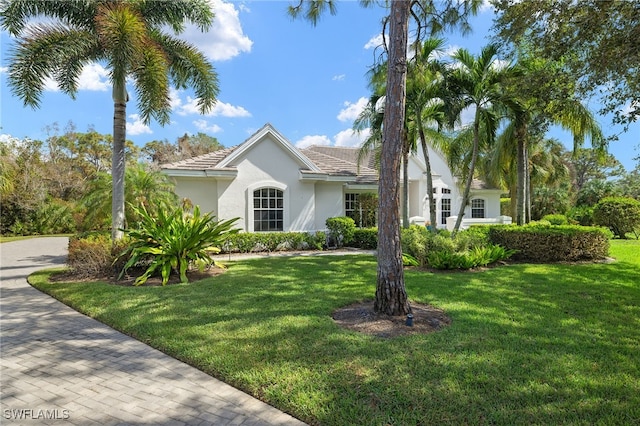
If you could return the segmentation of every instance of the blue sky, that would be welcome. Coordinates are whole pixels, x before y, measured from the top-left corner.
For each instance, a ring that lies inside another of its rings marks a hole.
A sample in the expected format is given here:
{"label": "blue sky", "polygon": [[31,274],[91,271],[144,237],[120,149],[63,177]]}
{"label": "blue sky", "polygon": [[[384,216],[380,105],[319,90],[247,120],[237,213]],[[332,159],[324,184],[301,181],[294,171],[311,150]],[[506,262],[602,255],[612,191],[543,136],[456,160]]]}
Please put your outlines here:
{"label": "blue sky", "polygon": [[[378,52],[374,48],[379,44],[380,22],[384,12],[381,8],[364,9],[354,1],[339,2],[336,16],[325,15],[316,27],[303,20],[294,21],[286,15],[287,1],[258,1],[226,2],[211,0],[217,18],[212,29],[204,35],[192,28],[180,36],[200,48],[214,64],[219,78],[220,92],[215,110],[205,116],[198,114],[194,107],[193,93],[189,91],[172,91],[173,109],[171,124],[162,127],[153,122],[147,127],[139,121],[134,98],[127,106],[127,138],[141,146],[152,140],[167,140],[173,143],[180,135],[202,132],[214,136],[225,146],[233,146],[242,142],[268,121],[296,146],[302,147],[314,144],[346,146],[358,146],[363,136],[353,135],[352,122],[364,106],[369,95],[366,73]],[[12,41],[4,31],[0,36],[0,137],[12,136],[18,138],[47,139],[46,127],[57,123],[61,129],[71,120],[79,131],[86,131],[91,127],[101,133],[112,133],[113,106],[107,72],[99,64],[86,68],[81,79],[81,87],[75,100],[59,92],[53,83],[48,85],[39,110],[24,106],[8,89],[6,78],[7,57]],[[473,34],[466,37],[456,35],[447,37],[447,45],[452,50],[462,46],[477,54],[486,43],[494,12],[487,6],[473,22]],[[632,157],[639,155],[640,123],[635,123],[609,150],[630,170],[636,165]],[[612,126],[608,117],[601,120],[605,135],[616,134],[622,130]],[[573,141],[568,134],[555,130],[550,135],[561,140],[570,148]]]}

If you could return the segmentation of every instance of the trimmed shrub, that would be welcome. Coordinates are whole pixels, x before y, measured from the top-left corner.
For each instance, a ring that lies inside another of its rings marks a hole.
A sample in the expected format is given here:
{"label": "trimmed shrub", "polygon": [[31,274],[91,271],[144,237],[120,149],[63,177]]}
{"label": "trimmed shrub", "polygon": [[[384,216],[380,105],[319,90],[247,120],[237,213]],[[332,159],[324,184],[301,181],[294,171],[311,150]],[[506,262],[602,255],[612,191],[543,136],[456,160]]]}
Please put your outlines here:
{"label": "trimmed shrub", "polygon": [[353,239],[356,227],[354,219],[344,216],[342,217],[334,217],[326,219],[326,224],[328,231],[328,237],[334,240],[338,248],[350,243]]}
{"label": "trimmed shrub", "polygon": [[374,250],[377,248],[378,236],[378,228],[356,228],[354,231],[353,239],[350,244],[352,247],[361,249],[370,250]]}
{"label": "trimmed shrub", "polygon": [[242,232],[226,236],[225,240],[221,246],[222,253],[244,253],[268,251],[312,250],[321,250],[325,244],[326,236],[324,232],[320,231],[315,233],[297,232],[264,232],[252,233]]}
{"label": "trimmed shrub", "polygon": [[564,215],[560,214],[548,214],[550,215],[546,215],[540,220],[549,222],[549,224],[554,225],[565,225],[569,224],[568,218]]}
{"label": "trimmed shrub", "polygon": [[586,260],[603,259],[608,255],[609,243],[609,233],[602,228],[586,227],[575,225],[564,225],[554,226],[537,223],[524,226],[510,225],[490,227],[489,238],[492,243],[503,247],[509,250],[517,250],[513,256],[515,260],[544,263],[549,262]]}
{"label": "trimmed shrub", "polygon": [[632,232],[636,233],[636,238],[638,237],[636,231],[640,229],[640,201],[631,198],[623,197],[606,197],[599,201],[594,208],[593,213],[593,219],[596,224],[609,228],[615,236],[622,238],[626,238],[626,234]]}
{"label": "trimmed shrub", "polygon": [[593,207],[587,206],[578,206],[571,209],[567,214],[568,218],[578,224],[584,226],[590,226],[594,225],[593,216]]}

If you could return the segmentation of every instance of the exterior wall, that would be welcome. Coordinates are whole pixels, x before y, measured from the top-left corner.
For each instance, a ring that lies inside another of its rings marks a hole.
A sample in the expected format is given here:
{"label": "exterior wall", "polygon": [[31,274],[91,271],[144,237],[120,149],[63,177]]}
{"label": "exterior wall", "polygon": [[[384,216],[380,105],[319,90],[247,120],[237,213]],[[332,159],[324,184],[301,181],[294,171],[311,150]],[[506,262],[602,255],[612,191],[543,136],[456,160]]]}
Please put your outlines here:
{"label": "exterior wall", "polygon": [[[477,199],[477,198],[485,200],[485,218],[492,218],[500,216],[500,199],[501,191],[491,190],[484,190],[482,191],[472,191],[470,195],[470,200]],[[465,214],[464,218],[471,218],[471,207],[470,205],[465,208]],[[454,214],[457,215],[457,212]]]}
{"label": "exterior wall", "polygon": [[[360,188],[356,185],[347,186],[343,182],[313,181],[301,181],[300,169],[307,167],[278,140],[268,133],[227,165],[237,169],[237,176],[233,178],[214,178],[174,176],[177,194],[182,198],[188,198],[204,211],[213,211],[219,219],[239,218],[238,227],[249,232],[253,232],[253,191],[262,188],[276,188],[282,190],[284,206],[283,231],[312,231],[326,229],[326,218],[345,215],[345,193],[371,192],[371,188]],[[451,216],[457,216],[461,200],[460,190],[442,155],[429,147],[433,186],[439,190],[435,194],[437,209],[437,228],[445,228],[446,224],[441,223],[441,202],[443,198],[451,199]],[[409,217],[422,224],[429,219],[429,211],[424,159],[420,149],[410,160],[408,172],[409,186]],[[472,191],[471,199],[480,198],[485,199],[485,218],[497,218],[500,214],[500,190],[495,190]],[[471,206],[466,207],[465,219],[471,218]],[[450,189],[451,193],[443,194],[442,188]]]}
{"label": "exterior wall", "polygon": [[214,179],[210,178],[174,177],[172,179],[175,183],[175,191],[180,199],[188,198],[194,205],[199,205],[202,212],[213,212],[220,219],[231,219],[218,210],[218,184]]}
{"label": "exterior wall", "polygon": [[284,204],[284,212],[283,231],[300,231],[315,230],[315,208],[314,183],[301,182],[299,169],[301,165],[283,149],[281,145],[267,136],[257,143],[242,156],[235,160],[233,165],[238,169],[237,177],[227,183],[221,182],[224,186],[219,193],[219,201],[220,211],[229,217],[241,217],[239,225],[244,230],[253,232],[253,191],[260,188],[269,187],[277,188],[283,190]]}
{"label": "exterior wall", "polygon": [[315,217],[315,230],[322,230],[326,229],[326,218],[341,216],[345,215],[343,185],[340,183],[320,182],[315,184],[315,201],[316,208]]}

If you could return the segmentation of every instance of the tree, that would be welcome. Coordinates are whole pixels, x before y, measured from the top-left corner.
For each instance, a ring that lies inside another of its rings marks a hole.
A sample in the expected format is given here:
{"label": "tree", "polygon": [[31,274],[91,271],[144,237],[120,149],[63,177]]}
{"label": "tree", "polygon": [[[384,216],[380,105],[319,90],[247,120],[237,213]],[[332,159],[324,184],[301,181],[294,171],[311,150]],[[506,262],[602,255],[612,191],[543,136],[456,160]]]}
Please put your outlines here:
{"label": "tree", "polygon": [[432,145],[442,146],[444,141],[448,139],[439,130],[444,126],[445,116],[445,110],[442,98],[443,75],[447,72],[444,65],[432,57],[436,54],[440,53],[444,44],[443,39],[429,38],[423,44],[415,43],[416,52],[409,64],[407,90],[407,99],[409,119],[415,124],[409,127],[416,133],[420,143],[425,163],[429,209],[430,216],[429,220],[431,233],[435,233],[437,229],[436,201],[434,196],[431,164],[427,142],[428,135]]}
{"label": "tree", "polygon": [[176,143],[171,143],[166,140],[162,141],[153,141],[146,143],[142,149],[142,152],[148,160],[157,166],[190,158],[219,150],[223,148],[216,138],[200,132],[197,135],[191,135],[185,134],[177,139]]}
{"label": "tree", "polygon": [[574,76],[574,81],[579,82],[578,89],[582,95],[600,94],[604,100],[601,113],[615,113],[614,122],[627,124],[637,120],[640,115],[640,51],[632,40],[637,40],[640,27],[640,15],[637,1],[602,0],[558,1],[493,0],[493,4],[497,12],[495,27],[497,38],[516,47],[525,44],[532,47],[535,56],[558,62]]}
{"label": "tree", "polygon": [[[131,226],[141,218],[136,215],[136,209],[142,209],[152,215],[156,214],[161,210],[172,210],[178,203],[174,188],[168,177],[157,170],[150,170],[143,164],[135,163],[126,169],[125,180],[126,198],[128,202],[125,209],[125,227]],[[83,224],[84,230],[99,230],[108,227],[111,202],[111,175],[107,173],[99,173],[89,184],[85,196],[80,200],[86,211]]]}
{"label": "tree", "polygon": [[[515,215],[517,224],[527,223],[531,218],[530,212],[531,188],[531,158],[529,151],[531,145],[544,141],[543,136],[550,125],[558,125],[572,134],[574,138],[574,151],[582,146],[586,138],[590,138],[592,144],[601,154],[605,149],[605,142],[599,125],[589,110],[580,102],[575,93],[575,81],[555,63],[532,57],[526,49],[521,49],[518,56],[517,71],[504,85],[509,98],[513,100],[512,106],[504,111],[511,121],[502,134],[500,140],[501,157],[498,161],[505,161],[506,157],[513,155],[516,160],[516,186],[510,190],[515,199]],[[514,179],[509,179],[512,184]]]}
{"label": "tree", "polygon": [[468,50],[461,48],[452,57],[456,63],[453,70],[450,74],[450,89],[456,99],[453,106],[454,116],[464,109],[471,107],[475,108],[474,119],[471,125],[473,130],[473,139],[471,157],[464,186],[460,208],[453,232],[456,233],[460,227],[469,196],[479,152],[482,144],[491,145],[495,138],[500,119],[496,107],[501,104],[511,103],[505,95],[503,83],[514,71],[513,65],[500,66],[497,59],[497,45],[487,45],[476,58]]}
{"label": "tree", "polygon": [[612,154],[599,152],[598,150],[585,148],[580,148],[574,152],[573,155],[568,155],[567,160],[572,168],[574,183],[574,192],[579,193],[584,186],[590,181],[597,179],[604,180],[610,178],[620,177],[624,175],[624,167]]}
{"label": "tree", "polygon": [[[213,67],[195,47],[164,32],[165,27],[169,27],[176,33],[183,31],[185,22],[195,23],[203,31],[209,27],[214,15],[206,0],[165,1],[141,0],[135,2],[123,0],[69,0],[62,2],[46,0],[7,0],[0,7],[0,21],[2,28],[18,38],[17,45],[9,59],[9,87],[27,105],[39,108],[46,77],[51,77],[56,81],[61,91],[75,98],[78,88],[80,74],[84,65],[95,62],[105,63],[109,69],[114,106],[112,168],[112,236],[114,240],[121,238],[125,211],[125,173],[126,107],[129,97],[126,86],[128,76],[133,79],[140,113],[144,123],[148,124],[153,118],[163,125],[168,123],[171,106],[169,97],[170,79],[177,88],[194,87],[201,113],[209,111],[214,105],[218,91],[217,80]],[[40,21],[27,25],[31,19],[43,17],[58,22]]]}
{"label": "tree", "polygon": [[[388,55],[390,70],[387,74],[386,97],[386,104],[383,125],[383,144],[379,184],[379,210],[377,283],[374,311],[391,315],[401,315],[410,312],[404,281],[399,221],[399,158],[402,153],[403,130],[406,87],[407,47],[409,23],[413,4],[418,10],[412,15],[417,19],[416,40],[421,39],[427,29],[434,34],[445,28],[460,24],[468,27],[467,18],[469,14],[476,14],[482,0],[471,0],[465,1],[453,0],[437,3],[433,1],[407,1],[391,1]],[[330,0],[299,0],[296,6],[290,6],[288,10],[292,17],[302,16],[314,24],[318,22],[319,17],[328,10],[332,14],[336,13],[335,2]],[[364,6],[373,4],[373,0],[360,1]],[[437,5],[443,7],[437,11]]]}

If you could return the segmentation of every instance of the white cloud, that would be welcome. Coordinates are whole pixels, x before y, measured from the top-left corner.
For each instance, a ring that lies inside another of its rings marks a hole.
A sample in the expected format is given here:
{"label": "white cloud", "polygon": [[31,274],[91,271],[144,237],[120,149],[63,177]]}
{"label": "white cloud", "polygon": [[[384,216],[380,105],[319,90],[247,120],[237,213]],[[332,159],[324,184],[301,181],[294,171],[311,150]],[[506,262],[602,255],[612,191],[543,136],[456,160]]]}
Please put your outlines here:
{"label": "white cloud", "polygon": [[375,49],[383,45],[383,39],[382,34],[377,34],[377,35],[373,37],[365,44],[364,48],[367,49]]}
{"label": "white cloud", "polygon": [[343,81],[345,79],[346,75],[345,74],[341,74],[339,75],[335,75],[332,79],[332,81]]}
{"label": "white cloud", "polygon": [[106,91],[111,88],[111,84],[109,80],[109,72],[104,67],[97,63],[93,63],[84,67],[79,79],[79,84],[78,86],[79,90],[102,91]]}
{"label": "white cloud", "polygon": [[348,101],[344,102],[344,108],[339,113],[337,117],[340,121],[344,122],[351,121],[355,120],[365,108],[368,102],[368,98],[362,97],[355,102],[357,103],[352,103]]}
{"label": "white cloud", "polygon": [[[218,101],[217,101],[212,109],[204,116],[212,117],[219,116],[235,118],[242,117],[251,117],[251,114],[245,108]],[[198,98],[187,97],[186,102],[183,103],[179,96],[179,92],[174,90],[171,95],[171,103],[174,110],[180,115],[190,115],[188,114],[200,115],[198,104]]]}
{"label": "white cloud", "polygon": [[240,117],[251,117],[251,113],[248,112],[245,108],[238,106],[234,106],[230,104],[218,101],[214,106],[211,112],[206,115],[211,116],[216,116],[231,117],[235,118]]}
{"label": "white cloud", "polygon": [[335,142],[335,146],[344,147],[360,147],[364,141],[369,135],[370,133],[369,129],[366,129],[360,132],[356,132],[351,129],[347,129],[338,133],[334,137]]}
{"label": "white cloud", "polygon": [[193,123],[197,129],[204,133],[218,133],[222,131],[222,128],[216,124],[209,125],[207,121],[203,119],[201,119],[193,121]]}
{"label": "white cloud", "polygon": [[304,137],[295,143],[295,146],[300,149],[309,147],[314,145],[318,145],[323,146],[331,145],[331,140],[327,136],[323,135],[309,135]]}
{"label": "white cloud", "polygon": [[127,121],[126,126],[126,130],[128,134],[133,136],[143,134],[149,134],[153,133],[149,126],[143,123],[139,115],[140,114],[131,114],[127,117],[134,121],[132,122]]}
{"label": "white cloud", "polygon": [[491,0],[483,0],[482,4],[480,6],[479,10],[479,14],[481,14],[487,12],[493,12],[494,10],[494,8],[490,1]]}
{"label": "white cloud", "polygon": [[[111,86],[109,79],[109,73],[102,65],[95,63],[85,65],[78,79],[78,90],[97,91],[105,91],[110,90]],[[56,92],[60,90],[56,82],[51,78],[47,77],[44,81],[44,90]]]}
{"label": "white cloud", "polygon": [[[215,15],[212,25],[206,33],[202,33],[198,27],[194,25],[187,25],[184,32],[179,35],[179,37],[193,44],[210,59],[214,61],[221,61],[228,60],[244,52],[250,52],[253,43],[243,32],[239,17],[239,12],[234,4],[221,1],[222,0],[209,0]],[[243,12],[248,9],[238,6]]]}
{"label": "white cloud", "polygon": [[8,67],[4,67],[0,66],[0,73],[7,73],[8,71]]}

